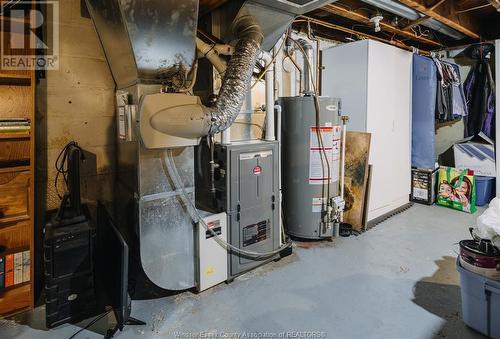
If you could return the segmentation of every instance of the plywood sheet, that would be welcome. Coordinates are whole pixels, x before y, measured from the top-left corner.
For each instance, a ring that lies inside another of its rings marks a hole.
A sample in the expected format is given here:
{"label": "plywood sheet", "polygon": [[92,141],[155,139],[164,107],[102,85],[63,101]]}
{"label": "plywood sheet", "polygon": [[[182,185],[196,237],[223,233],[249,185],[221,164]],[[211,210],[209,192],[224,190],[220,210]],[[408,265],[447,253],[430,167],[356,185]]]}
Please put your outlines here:
{"label": "plywood sheet", "polygon": [[364,222],[364,213],[368,175],[369,163],[368,165],[371,139],[371,134],[362,132],[347,132],[346,138],[345,181],[345,192],[346,206],[348,209],[344,214],[344,222],[351,224],[356,231],[363,231],[365,227]]}

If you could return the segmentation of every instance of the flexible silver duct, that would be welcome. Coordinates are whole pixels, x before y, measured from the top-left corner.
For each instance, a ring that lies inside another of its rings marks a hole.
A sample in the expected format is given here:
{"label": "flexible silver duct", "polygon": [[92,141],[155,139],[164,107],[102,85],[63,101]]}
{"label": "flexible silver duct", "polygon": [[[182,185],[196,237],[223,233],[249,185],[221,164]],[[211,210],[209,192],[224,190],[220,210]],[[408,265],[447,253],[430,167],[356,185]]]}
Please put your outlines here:
{"label": "flexible silver duct", "polygon": [[[205,107],[199,103],[191,104],[170,105],[148,115],[144,101],[141,107],[141,118],[147,121],[141,128],[145,129],[149,121],[152,128],[165,134],[185,138],[197,138],[222,132],[230,127],[238,115],[244,102],[245,96],[249,87],[256,61],[259,54],[263,36],[261,29],[253,16],[248,15],[241,17],[235,21],[233,28],[238,41],[224,74],[222,87],[217,100],[212,107]],[[157,100],[171,101],[171,96],[163,96]]]}
{"label": "flexible silver duct", "polygon": [[238,41],[233,54],[229,62],[224,76],[223,83],[219,96],[214,106],[208,109],[206,113],[206,117],[209,127],[208,134],[215,134],[223,131],[230,127],[236,118],[240,111],[251,80],[257,57],[260,52],[260,46],[262,42],[263,36],[261,29],[252,16],[246,16],[239,19],[235,26],[235,31]]}

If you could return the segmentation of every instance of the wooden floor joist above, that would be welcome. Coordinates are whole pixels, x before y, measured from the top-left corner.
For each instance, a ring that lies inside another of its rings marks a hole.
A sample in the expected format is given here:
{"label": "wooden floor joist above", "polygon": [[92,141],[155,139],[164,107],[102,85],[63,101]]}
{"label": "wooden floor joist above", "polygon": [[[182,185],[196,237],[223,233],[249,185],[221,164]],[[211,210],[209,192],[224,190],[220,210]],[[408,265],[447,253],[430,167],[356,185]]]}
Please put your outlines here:
{"label": "wooden floor joist above", "polygon": [[500,0],[488,0],[491,5],[496,8],[497,11],[500,11]]}
{"label": "wooden floor joist above", "polygon": [[[413,49],[411,46],[407,45],[400,41],[396,40],[392,40],[386,39],[373,35],[365,33],[360,32],[349,28],[334,24],[326,21],[311,17],[307,16],[301,16],[294,22],[298,23],[303,22],[309,22],[333,30],[339,31],[350,34],[355,35],[360,35],[364,37],[393,45],[406,50],[412,51]],[[430,52],[426,51],[421,51],[421,54],[430,54]]]}
{"label": "wooden floor joist above", "polygon": [[[363,24],[372,25],[370,17],[358,11],[351,10],[337,4],[333,3],[321,8],[326,12],[340,16]],[[381,20],[380,25],[383,30],[394,34],[426,44],[439,47],[442,46],[440,43],[427,37],[423,36],[418,36],[409,30],[408,31],[397,28],[386,22],[382,21]]]}
{"label": "wooden floor joist above", "polygon": [[477,33],[479,30],[476,24],[467,13],[457,14],[455,8],[457,1],[450,0],[446,1],[439,0],[439,6],[434,5],[429,7],[425,4],[424,0],[399,0],[399,2],[409,7],[454,29],[473,39],[479,39],[480,35]]}

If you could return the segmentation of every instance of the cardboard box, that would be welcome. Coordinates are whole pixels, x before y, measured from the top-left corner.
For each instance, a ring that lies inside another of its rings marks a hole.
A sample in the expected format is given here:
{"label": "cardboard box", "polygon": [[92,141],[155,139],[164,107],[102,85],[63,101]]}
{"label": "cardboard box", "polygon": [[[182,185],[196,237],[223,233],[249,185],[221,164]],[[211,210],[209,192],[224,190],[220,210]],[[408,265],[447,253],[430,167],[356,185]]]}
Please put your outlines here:
{"label": "cardboard box", "polygon": [[438,169],[431,170],[427,169],[417,169],[413,168],[411,175],[412,186],[411,193],[411,201],[428,205],[432,205],[435,201],[436,197],[436,191],[437,173]]}
{"label": "cardboard box", "polygon": [[460,169],[469,169],[474,171],[475,175],[492,177],[496,177],[495,150],[494,142],[481,132],[480,134],[474,137],[470,137],[458,142],[453,146],[454,156],[455,168]]}

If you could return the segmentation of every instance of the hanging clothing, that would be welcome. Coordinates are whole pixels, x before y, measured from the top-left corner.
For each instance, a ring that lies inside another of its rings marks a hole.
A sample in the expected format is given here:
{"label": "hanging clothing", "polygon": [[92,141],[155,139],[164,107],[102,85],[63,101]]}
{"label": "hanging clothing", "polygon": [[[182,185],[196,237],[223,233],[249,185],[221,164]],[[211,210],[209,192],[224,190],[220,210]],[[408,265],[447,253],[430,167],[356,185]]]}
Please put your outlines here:
{"label": "hanging clothing", "polygon": [[462,85],[458,66],[457,65],[442,61],[434,57],[432,57],[437,69],[437,76],[438,80],[436,106],[436,120],[440,122],[452,121],[460,119],[468,115],[467,105]]}
{"label": "hanging clothing", "polygon": [[495,137],[495,85],[489,62],[491,55],[494,51],[494,44],[477,44],[469,47],[463,53],[470,58],[477,60],[475,64],[468,75],[464,85],[464,89],[469,111],[470,113],[465,122],[465,137],[473,136],[482,132],[494,141]]}

